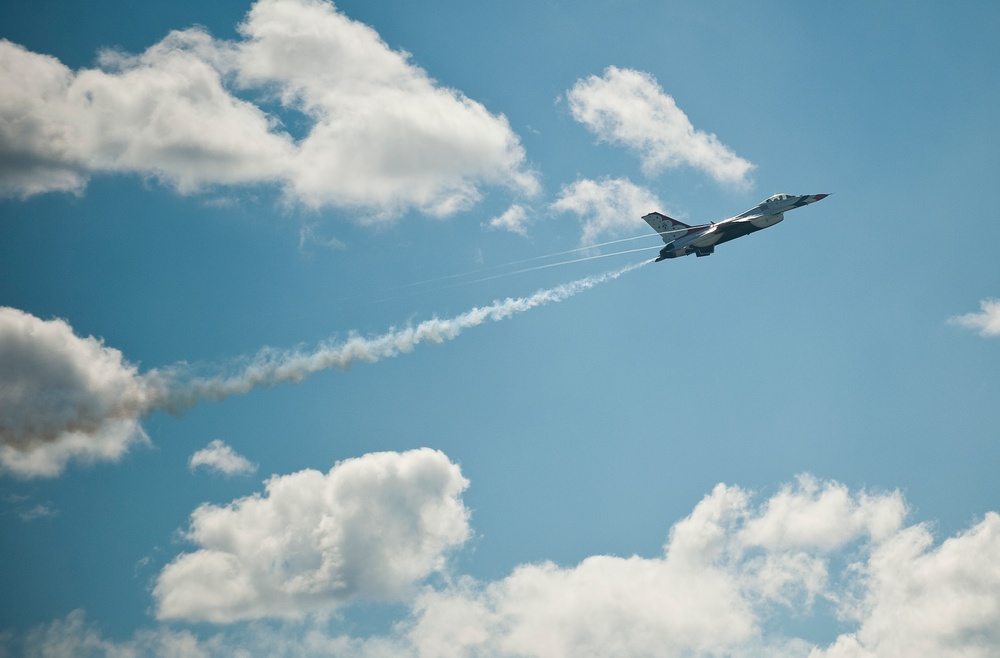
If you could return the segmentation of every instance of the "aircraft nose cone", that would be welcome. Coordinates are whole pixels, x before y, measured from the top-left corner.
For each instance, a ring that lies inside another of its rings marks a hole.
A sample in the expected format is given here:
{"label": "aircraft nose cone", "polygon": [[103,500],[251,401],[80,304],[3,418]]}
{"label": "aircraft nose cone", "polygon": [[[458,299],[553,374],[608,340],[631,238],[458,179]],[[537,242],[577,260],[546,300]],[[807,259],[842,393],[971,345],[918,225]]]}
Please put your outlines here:
{"label": "aircraft nose cone", "polygon": [[823,199],[830,195],[828,194],[816,194],[818,195],[813,195],[814,197],[814,201],[818,201]]}

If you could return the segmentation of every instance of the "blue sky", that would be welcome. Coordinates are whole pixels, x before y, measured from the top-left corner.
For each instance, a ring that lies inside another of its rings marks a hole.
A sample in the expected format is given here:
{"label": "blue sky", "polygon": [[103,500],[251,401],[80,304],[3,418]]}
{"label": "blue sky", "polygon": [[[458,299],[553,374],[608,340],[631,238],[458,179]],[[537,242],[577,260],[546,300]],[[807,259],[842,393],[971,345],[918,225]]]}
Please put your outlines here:
{"label": "blue sky", "polygon": [[[795,3],[380,3],[277,0],[153,5],[109,1],[95,4],[6,3],[0,16],[0,655],[201,655],[490,656],[662,655],[811,656],[995,655],[1000,645],[1000,526],[999,223],[993,194],[1000,169],[999,9],[989,3],[845,4],[823,9]],[[639,217],[655,209],[693,224],[725,219],[778,192],[833,195],[766,231],[719,247],[713,256],[645,264],[662,244]]]}

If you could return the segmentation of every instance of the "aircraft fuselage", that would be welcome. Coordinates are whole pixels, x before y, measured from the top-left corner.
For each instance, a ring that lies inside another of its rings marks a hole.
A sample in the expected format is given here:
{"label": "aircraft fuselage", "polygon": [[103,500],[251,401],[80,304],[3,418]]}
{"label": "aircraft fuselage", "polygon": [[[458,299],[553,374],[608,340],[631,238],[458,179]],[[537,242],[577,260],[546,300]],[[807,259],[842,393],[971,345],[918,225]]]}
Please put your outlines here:
{"label": "aircraft fuselage", "polygon": [[660,251],[657,261],[688,255],[694,253],[697,257],[713,254],[715,246],[769,227],[783,221],[785,212],[824,199],[828,194],[800,195],[776,194],[750,209],[738,215],[715,223],[692,226],[687,225],[657,212],[650,213],[642,218],[659,234],[667,245]]}

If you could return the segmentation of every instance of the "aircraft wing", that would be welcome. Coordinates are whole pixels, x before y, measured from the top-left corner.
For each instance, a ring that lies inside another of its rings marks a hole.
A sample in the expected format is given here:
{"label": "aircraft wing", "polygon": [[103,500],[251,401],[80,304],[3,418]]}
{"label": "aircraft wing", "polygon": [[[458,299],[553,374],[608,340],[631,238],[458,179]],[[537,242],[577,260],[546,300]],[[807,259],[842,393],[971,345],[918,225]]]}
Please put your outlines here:
{"label": "aircraft wing", "polygon": [[[762,214],[757,214],[752,216],[726,220],[713,225],[713,244],[720,244],[756,231],[783,220],[782,214],[770,216]],[[763,223],[760,220],[770,220]]]}
{"label": "aircraft wing", "polygon": [[756,214],[750,216],[730,219],[719,223],[725,225],[738,224],[750,222],[754,220],[759,219],[765,215],[760,214]]}

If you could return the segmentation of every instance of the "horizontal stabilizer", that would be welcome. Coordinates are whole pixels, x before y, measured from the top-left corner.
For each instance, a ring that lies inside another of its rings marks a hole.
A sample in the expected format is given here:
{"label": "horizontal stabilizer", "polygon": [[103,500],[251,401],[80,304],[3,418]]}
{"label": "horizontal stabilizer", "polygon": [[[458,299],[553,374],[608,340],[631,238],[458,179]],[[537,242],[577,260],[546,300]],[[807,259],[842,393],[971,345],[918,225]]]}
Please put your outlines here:
{"label": "horizontal stabilizer", "polygon": [[691,228],[690,226],[658,212],[652,212],[642,217],[662,238],[665,243],[670,243],[679,235]]}

